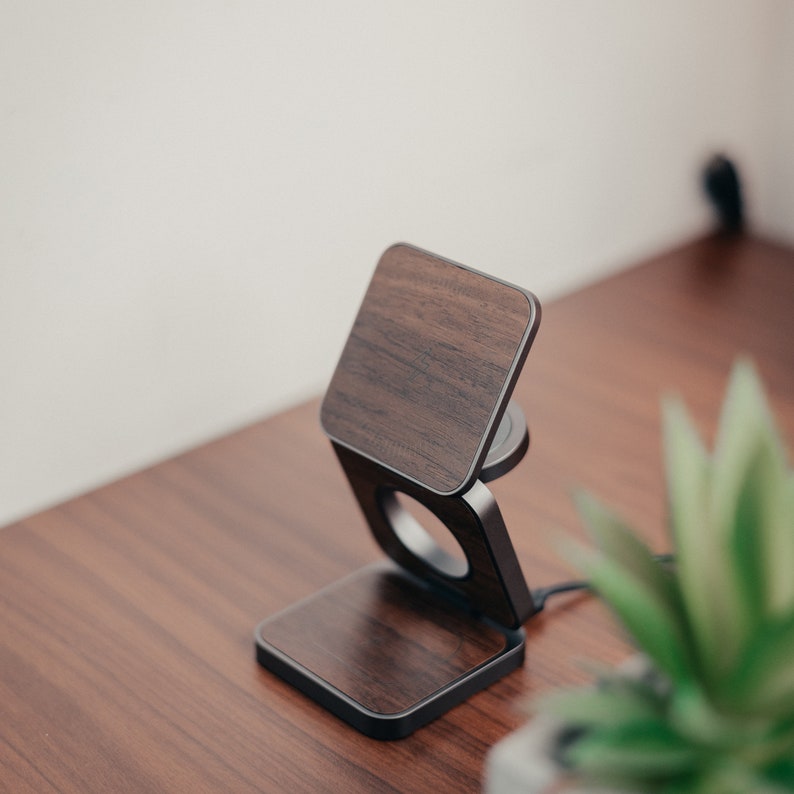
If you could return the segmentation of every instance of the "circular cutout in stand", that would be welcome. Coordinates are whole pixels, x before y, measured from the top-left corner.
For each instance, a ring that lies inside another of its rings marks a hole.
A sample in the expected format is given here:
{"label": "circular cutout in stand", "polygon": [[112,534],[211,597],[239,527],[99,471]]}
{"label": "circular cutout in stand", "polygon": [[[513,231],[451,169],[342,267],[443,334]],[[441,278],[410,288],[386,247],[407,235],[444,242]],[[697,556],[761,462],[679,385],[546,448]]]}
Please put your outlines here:
{"label": "circular cutout in stand", "polygon": [[523,412],[517,403],[510,401],[500,423],[480,474],[479,479],[483,482],[490,482],[502,476],[511,470],[521,461],[529,446],[529,436],[525,418]]}
{"label": "circular cutout in stand", "polygon": [[395,490],[382,489],[379,496],[380,506],[393,532],[406,549],[417,558],[443,576],[453,579],[463,579],[470,573],[470,567],[464,552],[455,536],[439,517],[424,505],[406,494]]}

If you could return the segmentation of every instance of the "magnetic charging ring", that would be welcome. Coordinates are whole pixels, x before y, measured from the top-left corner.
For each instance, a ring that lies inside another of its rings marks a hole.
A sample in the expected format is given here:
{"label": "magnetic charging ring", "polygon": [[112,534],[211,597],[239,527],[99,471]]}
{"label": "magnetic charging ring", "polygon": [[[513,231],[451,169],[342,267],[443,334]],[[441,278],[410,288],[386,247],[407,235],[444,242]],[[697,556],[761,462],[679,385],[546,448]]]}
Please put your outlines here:
{"label": "magnetic charging ring", "polygon": [[499,425],[479,476],[480,481],[487,482],[495,480],[510,471],[521,461],[529,446],[529,435],[524,414],[517,402],[510,401]]}

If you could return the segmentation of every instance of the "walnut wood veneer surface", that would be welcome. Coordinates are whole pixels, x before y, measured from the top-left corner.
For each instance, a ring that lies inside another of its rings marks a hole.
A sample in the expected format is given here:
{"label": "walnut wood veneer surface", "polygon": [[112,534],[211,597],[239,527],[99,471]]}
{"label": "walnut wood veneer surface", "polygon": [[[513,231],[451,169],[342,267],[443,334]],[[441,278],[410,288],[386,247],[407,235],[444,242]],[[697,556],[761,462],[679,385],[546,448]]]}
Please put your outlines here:
{"label": "walnut wood veneer surface", "polygon": [[467,490],[476,478],[536,329],[539,314],[534,295],[401,243],[386,250],[378,264],[321,406],[322,426],[335,441],[438,493],[448,494]]}
{"label": "walnut wood veneer surface", "polygon": [[[602,609],[586,595],[560,597],[528,623],[527,659],[521,668],[409,738],[390,743],[367,739],[256,665],[251,634],[259,621],[382,556],[368,533],[318,419],[318,399],[6,528],[0,532],[0,791],[37,792],[463,792],[480,790],[483,757],[491,745],[525,720],[524,700],[551,687],[588,679],[583,662],[616,662],[630,651]],[[571,576],[557,553],[558,536],[581,534],[568,494],[574,484],[594,490],[640,526],[656,549],[665,550],[663,485],[659,449],[659,398],[667,390],[680,392],[710,442],[730,365],[740,353],[755,359],[790,447],[794,439],[794,252],[753,238],[708,238],[667,254],[545,305],[543,323],[515,391],[533,433],[530,451],[517,469],[492,485],[531,588]]]}

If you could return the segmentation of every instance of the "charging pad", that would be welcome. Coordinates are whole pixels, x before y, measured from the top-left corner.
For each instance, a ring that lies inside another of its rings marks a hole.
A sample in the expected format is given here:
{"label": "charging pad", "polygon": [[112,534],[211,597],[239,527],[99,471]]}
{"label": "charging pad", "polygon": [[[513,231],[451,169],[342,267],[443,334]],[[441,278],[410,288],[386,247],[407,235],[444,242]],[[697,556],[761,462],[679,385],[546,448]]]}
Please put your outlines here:
{"label": "charging pad", "polygon": [[525,646],[523,629],[508,630],[462,610],[450,610],[449,602],[421,580],[385,562],[362,569],[262,623],[256,630],[257,661],[366,735],[379,739],[403,738],[522,664]]}
{"label": "charging pad", "polygon": [[[540,307],[532,293],[402,243],[387,250],[379,262],[323,401],[320,418],[374,538],[391,560],[357,572],[259,624],[254,635],[258,662],[370,737],[381,739],[402,738],[522,664],[526,637],[521,626],[536,610],[496,502],[485,483],[505,474],[523,458],[529,443],[525,417],[509,398],[540,322]],[[463,556],[457,558],[441,547],[404,505],[403,494],[433,514],[453,536]]]}

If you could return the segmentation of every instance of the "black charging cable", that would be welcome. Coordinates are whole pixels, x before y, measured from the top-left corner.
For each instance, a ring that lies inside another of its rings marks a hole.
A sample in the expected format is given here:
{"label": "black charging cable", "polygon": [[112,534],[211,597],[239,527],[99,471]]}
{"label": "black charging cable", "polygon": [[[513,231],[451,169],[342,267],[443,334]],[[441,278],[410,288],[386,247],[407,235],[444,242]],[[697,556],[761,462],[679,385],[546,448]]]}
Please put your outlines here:
{"label": "black charging cable", "polygon": [[[564,593],[590,589],[590,584],[585,580],[571,580],[540,588],[531,591],[531,595],[536,612],[539,612],[543,610],[549,597]],[[663,563],[674,563],[674,554],[661,554],[659,555],[654,555],[654,559]]]}

